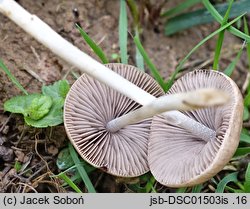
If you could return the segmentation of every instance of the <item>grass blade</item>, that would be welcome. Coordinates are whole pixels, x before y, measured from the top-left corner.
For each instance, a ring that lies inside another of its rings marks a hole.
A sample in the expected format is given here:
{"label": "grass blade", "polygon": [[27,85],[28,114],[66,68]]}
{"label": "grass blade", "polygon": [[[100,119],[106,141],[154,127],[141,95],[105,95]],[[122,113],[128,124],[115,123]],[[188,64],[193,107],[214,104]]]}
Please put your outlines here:
{"label": "grass blade", "polygon": [[183,188],[178,188],[176,191],[176,193],[185,193],[187,191],[187,187],[181,187]]}
{"label": "grass blade", "polygon": [[126,1],[124,0],[120,0],[120,8],[119,25],[119,44],[120,48],[121,60],[122,63],[126,64],[128,63],[127,46],[127,16],[126,5]]}
{"label": "grass blade", "polygon": [[195,186],[192,188],[192,193],[200,193],[203,187],[203,185],[201,184],[199,184]]}
{"label": "grass blade", "polygon": [[247,108],[250,107],[250,91],[248,90],[247,94],[244,99],[244,104]]}
{"label": "grass blade", "polygon": [[245,192],[250,193],[250,163],[248,163],[248,165],[245,175],[245,179],[244,186]]}
{"label": "grass blade", "polygon": [[80,162],[81,163],[76,152],[71,144],[69,144],[69,146],[70,154],[75,164],[76,166],[77,164],[77,169],[82,179],[86,186],[86,189],[87,187],[89,193],[96,193],[95,189],[87,174],[87,173],[83,166],[80,166]]}
{"label": "grass blade", "polygon": [[138,48],[136,46],[136,53],[135,57],[136,61],[136,66],[141,70],[144,72],[145,72],[144,65],[144,61],[143,57],[140,52]]}
{"label": "grass blade", "polygon": [[176,6],[177,7],[172,8],[169,10],[161,14],[162,17],[167,17],[174,16],[178,14],[192,6],[202,1],[203,0],[187,0],[183,2]]}
{"label": "grass blade", "polygon": [[237,149],[233,157],[234,158],[240,158],[245,156],[249,154],[250,154],[250,147],[245,147],[241,148],[237,148]]}
{"label": "grass blade", "polygon": [[76,24],[76,26],[80,33],[83,38],[86,42],[91,48],[100,59],[104,65],[105,64],[108,63],[108,60],[105,54],[101,48],[91,39],[88,35],[80,26]]}
{"label": "grass blade", "polygon": [[28,95],[28,93],[18,81],[14,76],[4,64],[1,59],[0,62],[0,68],[6,73],[8,77],[12,82],[13,83],[17,86],[18,89],[22,91],[25,95]]}
{"label": "grass blade", "polygon": [[225,189],[225,188],[229,182],[236,182],[238,181],[237,176],[238,172],[234,172],[230,174],[229,174],[222,179],[218,184],[215,192],[218,193],[223,193]]}
{"label": "grass blade", "polygon": [[[144,61],[143,57],[138,48],[136,44],[136,53],[135,57],[136,61],[136,66],[144,72],[145,71],[144,66]],[[136,35],[139,39],[139,33],[137,29],[136,30]]]}
{"label": "grass blade", "polygon": [[151,176],[148,181],[145,187],[146,191],[146,193],[149,193],[151,191],[155,193],[157,193],[157,192],[154,187],[154,185],[156,181],[154,177],[152,176]]}
{"label": "grass blade", "polygon": [[78,193],[82,193],[82,192],[74,182],[63,172],[64,173],[59,174],[58,176],[62,179],[73,189]]}
{"label": "grass blade", "polygon": [[[219,65],[219,61],[221,52],[222,45],[223,43],[225,30],[224,30],[220,32],[217,40],[215,52],[214,58],[213,67],[214,70],[218,70]],[[229,4],[228,8],[224,17],[221,26],[222,24],[222,26],[226,24],[228,20],[231,8],[232,8],[232,3],[233,5],[234,0],[231,0],[229,3]]]}
{"label": "grass blade", "polygon": [[[247,51],[247,55],[248,61],[249,71],[250,69],[250,43],[249,41],[246,45]],[[245,17],[243,18],[244,22],[244,31],[246,35],[249,35],[249,31],[247,22]]]}
{"label": "grass blade", "polygon": [[182,68],[185,63],[190,56],[202,45],[211,38],[227,28],[233,24],[245,15],[246,14],[243,14],[228,23],[218,29],[206,37],[195,46],[181,61],[177,67],[175,71],[171,77],[167,82],[164,87],[165,92],[166,91],[169,90],[169,89],[172,85],[174,81],[176,76]]}
{"label": "grass blade", "polygon": [[243,44],[242,48],[240,50],[237,54],[237,55],[229,65],[224,71],[224,75],[225,74],[230,77],[232,75],[233,71],[234,70],[236,65],[240,58],[242,54],[245,44]]}
{"label": "grass blade", "polygon": [[128,6],[130,10],[131,14],[133,18],[133,23],[134,27],[133,25],[134,29],[136,27],[140,28],[139,27],[140,22],[139,24],[140,15],[138,9],[136,5],[136,2],[133,0],[126,0]]}
{"label": "grass blade", "polygon": [[135,36],[134,39],[134,41],[138,49],[143,57],[145,62],[149,68],[153,76],[162,88],[164,89],[165,83],[164,85],[164,81],[159,72],[155,66],[150,59],[143,47],[138,36]]}
{"label": "grass blade", "polygon": [[[140,20],[140,15],[135,1],[133,0],[126,0],[128,7],[133,18],[133,26],[135,34],[135,35],[139,37],[140,33],[140,23],[139,18]],[[135,46],[135,56],[136,66],[141,70],[144,72],[145,71],[144,66],[144,61],[143,57],[138,49],[136,45]]]}
{"label": "grass blade", "polygon": [[[215,8],[210,2],[209,0],[203,0],[202,2],[206,8],[215,19],[217,22],[222,23],[223,19],[223,18]],[[250,36],[240,31],[234,27],[232,26],[230,26],[227,30],[232,33],[232,34],[241,38],[249,43],[250,43]],[[244,7],[248,9],[250,8],[248,5],[249,5],[249,1],[247,0],[243,0],[235,3],[233,4],[239,3],[242,4],[247,4]],[[233,6],[234,9],[234,4]]]}
{"label": "grass blade", "polygon": [[250,145],[250,136],[249,135],[242,132],[240,135],[240,142],[242,142],[249,143]]}
{"label": "grass blade", "polygon": [[[248,109],[247,106],[244,105],[243,114],[243,121],[245,121],[249,119],[250,114]],[[244,101],[245,101],[245,100],[244,99]]]}
{"label": "grass blade", "polygon": [[[169,19],[166,24],[164,29],[166,35],[171,35],[177,32],[197,25],[209,23],[213,22],[215,18],[220,24],[222,24],[223,18],[220,14],[224,15],[226,12],[228,8],[228,3],[222,3],[224,4],[219,4],[214,7],[210,4],[212,6],[205,9],[199,9],[195,11],[182,14]],[[248,0],[241,0],[234,3],[233,4],[229,17],[233,18],[245,12],[250,12],[250,9]],[[238,30],[234,28],[235,30],[233,33],[243,39],[247,39],[250,40],[250,37]]]}

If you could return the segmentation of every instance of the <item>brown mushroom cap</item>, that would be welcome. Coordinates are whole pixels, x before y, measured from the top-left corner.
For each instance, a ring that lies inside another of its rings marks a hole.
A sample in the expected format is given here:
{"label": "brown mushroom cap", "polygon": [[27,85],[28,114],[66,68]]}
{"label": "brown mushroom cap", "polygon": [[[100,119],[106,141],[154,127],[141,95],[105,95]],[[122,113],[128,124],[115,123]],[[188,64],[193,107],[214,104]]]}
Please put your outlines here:
{"label": "brown mushroom cap", "polygon": [[176,81],[168,93],[170,94],[174,93],[185,92],[196,89],[209,87],[216,88],[223,90],[231,95],[231,99],[229,103],[222,106],[196,110],[182,113],[205,125],[211,129],[216,131],[216,137],[207,142],[201,139],[177,125],[171,125],[162,115],[153,117],[149,145],[149,166],[152,173],[158,182],[166,186],[175,187],[190,186],[201,183],[209,179],[221,170],[233,155],[238,145],[242,123],[243,103],[241,94],[236,84],[228,77],[222,73],[210,70],[196,70],[185,75]]}
{"label": "brown mushroom cap", "polygon": [[[64,121],[67,134],[69,138],[80,155],[84,159],[95,167],[100,168],[111,174],[118,176],[124,176],[129,177],[141,175],[149,171],[147,159],[148,141],[151,123],[151,118],[136,124],[130,125],[114,133],[109,132],[106,128],[106,124],[113,119],[136,109],[142,106],[111,88],[87,75],[82,75],[72,86],[66,98],[64,110]],[[164,94],[160,86],[155,82],[153,78],[134,67],[129,65],[119,64],[108,64],[107,67],[113,70],[128,80],[154,96],[158,97]]]}

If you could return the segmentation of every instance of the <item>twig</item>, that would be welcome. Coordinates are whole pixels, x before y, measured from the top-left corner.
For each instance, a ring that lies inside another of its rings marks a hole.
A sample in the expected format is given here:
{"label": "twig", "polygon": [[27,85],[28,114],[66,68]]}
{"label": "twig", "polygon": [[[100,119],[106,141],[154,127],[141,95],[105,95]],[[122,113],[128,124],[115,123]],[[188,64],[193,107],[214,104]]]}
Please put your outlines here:
{"label": "twig", "polygon": [[97,45],[99,45],[105,40],[106,36],[106,35],[102,36],[101,38],[97,43]]}
{"label": "twig", "polygon": [[46,183],[50,182],[50,184],[52,184],[56,186],[57,186],[58,191],[59,189],[58,185],[60,185],[60,183],[56,181],[55,182],[51,181],[48,181],[44,180],[44,178],[49,176],[54,173],[51,173],[53,172],[48,171],[47,172],[41,175],[32,181],[34,181],[32,184],[33,187],[36,183],[36,185],[40,183],[46,182]]}
{"label": "twig", "polygon": [[36,153],[39,157],[44,163],[46,166],[48,171],[50,171],[47,161],[45,160],[44,159],[39,153],[37,149],[37,144],[38,134],[36,134],[35,137],[35,149]]}
{"label": "twig", "polygon": [[246,91],[250,81],[250,72],[247,72],[247,75],[242,87],[242,93],[243,95]]}
{"label": "twig", "polygon": [[24,192],[21,193],[24,193],[25,191],[26,187],[30,188],[30,189],[36,193],[38,193],[35,189],[35,188],[26,183],[18,182],[17,184],[19,185],[23,185],[24,186],[23,190]]}
{"label": "twig", "polygon": [[11,113],[4,123],[2,125],[0,129],[0,132],[2,132],[4,128],[10,120],[13,114]]}
{"label": "twig", "polygon": [[15,144],[15,146],[18,146],[19,144],[22,140],[24,136],[27,131],[26,127],[25,129],[25,124],[24,127],[18,140]]}
{"label": "twig", "polygon": [[62,79],[64,79],[62,80],[66,79],[69,73],[72,72],[75,67],[73,66],[72,65],[68,71],[67,69],[67,71],[63,77]]}
{"label": "twig", "polygon": [[24,70],[28,73],[33,77],[39,81],[40,82],[44,84],[45,84],[45,80],[44,82],[43,80],[37,73],[32,70],[26,65],[25,66],[23,69]]}
{"label": "twig", "polygon": [[30,46],[30,47],[38,62],[39,64],[41,62],[41,58],[40,57],[33,46]]}
{"label": "twig", "polygon": [[41,172],[42,170],[48,167],[48,164],[51,164],[51,160],[49,163],[47,163],[41,167],[30,176],[30,177],[26,180],[31,181],[31,179]]}

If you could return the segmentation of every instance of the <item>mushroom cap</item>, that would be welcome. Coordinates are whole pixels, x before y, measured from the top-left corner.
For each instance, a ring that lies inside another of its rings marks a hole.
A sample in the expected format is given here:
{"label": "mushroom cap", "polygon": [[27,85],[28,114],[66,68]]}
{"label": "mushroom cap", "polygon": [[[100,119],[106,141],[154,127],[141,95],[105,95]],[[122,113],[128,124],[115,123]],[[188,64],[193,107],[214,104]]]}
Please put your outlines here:
{"label": "mushroom cap", "polygon": [[186,74],[176,81],[168,93],[169,94],[184,92],[201,88],[211,87],[220,89],[228,93],[231,97],[230,102],[222,106],[213,107],[186,112],[182,112],[189,117],[216,131],[216,137],[207,142],[201,139],[184,129],[175,125],[171,125],[162,115],[154,116],[152,121],[151,132],[149,142],[149,167],[156,180],[162,184],[171,187],[179,187],[190,186],[204,182],[219,172],[232,157],[239,143],[239,137],[242,125],[243,105],[242,95],[234,81],[222,73],[211,70],[196,70]]}
{"label": "mushroom cap", "polygon": [[[107,123],[113,119],[136,109],[140,107],[141,105],[88,75],[84,74],[73,84],[66,98],[64,109],[64,122],[66,131],[69,138],[75,148],[84,160],[96,167],[116,176],[131,177],[141,175],[149,171],[147,159],[149,132],[150,134],[151,119],[144,120],[139,123],[127,126],[114,133],[109,132],[106,128]],[[107,64],[106,66],[149,93],[157,97],[163,95],[164,93],[160,86],[156,83],[152,77],[132,66],[116,63],[118,64]]]}

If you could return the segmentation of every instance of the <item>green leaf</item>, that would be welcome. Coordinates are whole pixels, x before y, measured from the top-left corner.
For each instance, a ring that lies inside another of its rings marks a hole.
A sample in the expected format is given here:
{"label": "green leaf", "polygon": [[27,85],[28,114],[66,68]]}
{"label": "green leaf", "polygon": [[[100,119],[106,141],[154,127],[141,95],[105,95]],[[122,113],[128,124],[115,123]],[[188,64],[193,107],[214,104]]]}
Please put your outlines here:
{"label": "green leaf", "polygon": [[232,173],[231,173],[224,177],[218,184],[215,192],[218,193],[223,193],[225,189],[225,188],[229,182],[238,182],[237,176],[238,172],[234,172]]}
{"label": "green leaf", "polygon": [[155,66],[150,59],[148,55],[144,49],[141,43],[138,35],[134,37],[134,41],[138,49],[143,57],[145,62],[148,66],[153,76],[162,88],[164,88],[164,81],[159,72]]}
{"label": "green leaf", "polygon": [[127,46],[127,16],[126,5],[126,1],[124,0],[120,0],[120,8],[119,25],[119,43],[120,47],[121,61],[123,64],[127,64],[128,63]]}
{"label": "green leaf", "polygon": [[163,17],[167,17],[174,16],[178,14],[179,14],[190,7],[202,1],[203,0],[186,0],[175,7],[170,9],[170,10],[167,11],[160,15]]}
{"label": "green leaf", "polygon": [[225,74],[230,77],[232,75],[234,68],[235,70],[236,65],[239,60],[241,56],[243,51],[244,45],[243,45],[240,50],[237,54],[237,55],[229,65],[224,71],[224,75]]}
{"label": "green leaf", "polygon": [[39,120],[34,120],[34,118],[26,117],[25,118],[25,122],[29,125],[39,128],[51,126],[55,126],[61,124],[63,121],[63,109],[62,109],[64,104],[65,98],[68,92],[70,87],[67,81],[65,80],[61,80],[56,82],[52,85],[42,87],[42,92],[43,94],[51,97],[53,102],[50,110],[47,115]]}
{"label": "green leaf", "polygon": [[80,174],[82,179],[85,184],[87,189],[88,189],[89,193],[96,193],[95,189],[92,183],[89,178],[87,173],[84,167],[80,166],[80,161],[76,152],[71,144],[69,144],[69,148],[70,154],[75,164],[76,166],[77,164],[77,169]]}
{"label": "green leaf", "polygon": [[240,136],[240,142],[242,142],[249,143],[250,145],[250,135],[249,134],[241,133]]}
{"label": "green leaf", "polygon": [[[247,53],[248,63],[249,71],[250,69],[250,40],[247,44],[246,49],[247,47]],[[244,33],[249,36],[249,31],[247,22],[245,17],[243,18],[244,22]]]}
{"label": "green leaf", "polygon": [[176,191],[176,193],[185,193],[187,191],[187,187],[181,187],[183,188],[178,188]]}
{"label": "green leaf", "polygon": [[22,165],[19,161],[15,161],[14,168],[15,169],[17,173],[21,170],[22,166]]}
{"label": "green leaf", "polygon": [[9,111],[15,113],[20,113],[24,115],[24,119],[27,124],[34,127],[41,128],[51,126],[55,126],[61,124],[63,121],[63,111],[62,106],[63,108],[65,98],[70,88],[68,83],[65,79],[60,81],[56,82],[52,85],[42,87],[42,91],[44,95],[40,94],[33,94],[22,96],[13,97],[13,98],[5,102],[4,107],[5,111]]}
{"label": "green leaf", "polygon": [[[224,30],[220,32],[217,40],[215,52],[214,59],[213,68],[214,70],[218,70],[219,66],[219,62],[221,51],[222,45],[223,43],[225,30]],[[229,3],[229,5],[225,15],[221,24],[222,26],[226,24],[228,20],[231,8],[232,8],[232,3],[233,5],[234,0],[231,0]]]}
{"label": "green leaf", "polygon": [[146,191],[145,187],[141,187],[137,182],[137,184],[133,184],[127,185],[129,189],[133,191],[133,192],[142,193],[146,193]]}
{"label": "green leaf", "polygon": [[199,184],[195,186],[192,188],[192,193],[200,193],[203,187],[203,185],[201,184]]}
{"label": "green leaf", "polygon": [[172,8],[165,12],[160,15],[163,17],[167,17],[174,16],[178,14],[192,6],[202,1],[203,0],[187,0],[183,2],[182,2],[178,5],[176,7]]}
{"label": "green leaf", "polygon": [[140,18],[140,12],[138,10],[138,6],[137,8],[136,1],[134,0],[126,0],[126,2],[130,10],[131,14],[133,18],[133,27],[138,29],[140,24],[139,20]]}
{"label": "green leaf", "polygon": [[[137,46],[135,46],[136,48],[136,52],[135,56],[136,64],[137,67],[144,72],[145,72],[144,65],[144,60],[142,55]],[[136,31],[136,35],[139,39],[139,33],[137,28]]]}
{"label": "green leaf", "polygon": [[172,85],[174,81],[176,76],[182,68],[185,63],[192,54],[201,46],[207,41],[217,34],[237,21],[245,15],[246,14],[242,14],[242,15],[236,18],[225,25],[221,27],[206,37],[195,46],[181,61],[174,72],[171,77],[166,83],[163,90],[168,91],[169,89]]}
{"label": "green leaf", "polygon": [[245,156],[249,154],[250,154],[250,147],[245,147],[241,148],[237,148],[237,149],[233,157],[234,158],[240,158]]}
{"label": "green leaf", "polygon": [[30,106],[29,106],[25,115],[27,117],[33,120],[38,120],[45,116],[50,110],[50,109],[52,105],[52,100],[50,96],[46,96],[42,95],[39,97],[37,97],[32,100]]}
{"label": "green leaf", "polygon": [[28,95],[28,93],[18,81],[13,75],[10,71],[4,64],[1,59],[0,61],[0,67],[7,75],[12,82],[13,83],[26,95]]}
{"label": "green leaf", "polygon": [[82,193],[82,192],[78,186],[64,173],[60,173],[58,176],[64,180],[68,185],[78,193]]}
{"label": "green leaf", "polygon": [[145,187],[146,191],[146,193],[148,193],[152,191],[152,192],[157,193],[157,192],[154,187],[154,185],[156,181],[154,177],[154,176],[151,175]]}
{"label": "green leaf", "polygon": [[50,108],[52,104],[52,100],[49,96],[45,96],[41,94],[28,94],[30,95],[18,96],[14,97],[8,100],[4,103],[4,110],[7,111],[14,113],[18,113],[22,114],[26,117],[35,119],[36,120],[40,119],[48,113]]}
{"label": "green leaf", "polygon": [[[214,18],[214,19],[220,23],[222,23],[223,19],[223,18],[220,14],[210,2],[209,0],[203,0],[202,2],[206,8]],[[237,36],[250,43],[250,36],[240,31],[234,27],[232,26],[230,26],[227,30],[233,34],[233,35]],[[233,4],[233,9],[235,9],[237,13],[238,8],[234,6],[236,5],[234,4],[239,4],[239,6],[241,6],[245,7],[243,11],[247,12],[246,11],[246,9],[250,9],[249,5],[248,7],[249,1],[247,0],[241,0],[243,1],[238,1]],[[233,13],[233,11],[231,11],[231,16]]]}
{"label": "green leaf", "polygon": [[60,124],[63,123],[63,108],[62,110],[63,105],[63,101],[60,99],[57,100],[59,101],[53,101],[53,104],[49,112],[49,113],[39,120],[34,120],[28,117],[26,117],[24,118],[26,123],[31,126],[39,128],[43,128],[51,126],[55,126]]}
{"label": "green leaf", "polygon": [[65,148],[61,150],[58,155],[56,162],[57,167],[61,170],[65,170],[69,168],[74,165],[74,162],[70,154],[69,149],[70,148]]}
{"label": "green leaf", "polygon": [[248,89],[247,92],[248,90],[247,94],[244,99],[244,106],[246,106],[246,108],[250,107],[250,92]]}
{"label": "green leaf", "polygon": [[243,121],[244,121],[248,120],[250,115],[249,116],[249,111],[247,107],[244,105],[243,114]]}
{"label": "green leaf", "polygon": [[108,62],[108,60],[105,54],[101,48],[90,38],[87,34],[80,26],[76,24],[76,26],[80,33],[83,38],[90,47],[101,60],[103,64],[109,63]]}
{"label": "green leaf", "polygon": [[[135,35],[139,37],[140,31],[140,13],[139,13],[137,5],[135,0],[126,0],[127,5],[133,18],[133,26],[135,34]],[[138,49],[136,45],[135,46],[135,57],[136,65],[138,68],[144,72],[145,72],[144,65],[144,61],[143,57]]]}
{"label": "green leaf", "polygon": [[65,99],[68,92],[70,88],[70,87],[67,81],[65,80],[60,80],[56,82],[53,85],[45,86],[42,87],[42,92],[45,96],[46,95],[50,96],[53,100],[54,101],[62,100],[64,103],[64,99]]}
{"label": "green leaf", "polygon": [[248,163],[248,165],[245,175],[245,179],[244,186],[245,192],[250,193],[250,163]]}
{"label": "green leaf", "polygon": [[[196,25],[209,23],[214,21],[214,17],[219,23],[222,23],[223,19],[223,18],[220,14],[224,15],[225,14],[228,7],[228,3],[219,4],[214,7],[208,0],[206,1],[203,0],[203,3],[206,7],[206,9],[201,9],[191,12],[179,15],[172,18],[168,20],[165,26],[165,34],[167,35],[171,35],[182,30],[192,27]],[[249,1],[250,0],[242,0],[235,2],[232,7],[229,17],[229,18],[233,18],[245,12],[250,12]],[[243,39],[250,41],[250,37],[237,29],[230,26],[229,31],[235,35],[238,36]],[[208,6],[208,1],[211,4],[209,5]]]}

